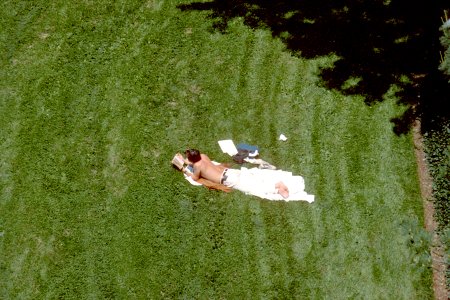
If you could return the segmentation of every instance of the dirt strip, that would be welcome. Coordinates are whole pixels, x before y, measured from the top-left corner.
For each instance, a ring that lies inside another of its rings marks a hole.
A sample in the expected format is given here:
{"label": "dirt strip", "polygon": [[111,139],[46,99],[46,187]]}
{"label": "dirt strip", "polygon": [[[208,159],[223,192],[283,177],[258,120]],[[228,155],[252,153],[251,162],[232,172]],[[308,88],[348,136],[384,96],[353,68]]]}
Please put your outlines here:
{"label": "dirt strip", "polygon": [[431,256],[432,260],[433,278],[433,286],[435,298],[437,300],[446,300],[450,298],[446,285],[446,270],[445,253],[437,232],[436,234],[437,224],[434,218],[434,205],[432,199],[432,179],[428,171],[424,149],[423,138],[421,134],[421,126],[420,121],[417,120],[413,128],[413,138],[414,142],[416,159],[418,167],[418,172],[420,183],[421,194],[423,198],[425,226],[426,230],[432,234]]}

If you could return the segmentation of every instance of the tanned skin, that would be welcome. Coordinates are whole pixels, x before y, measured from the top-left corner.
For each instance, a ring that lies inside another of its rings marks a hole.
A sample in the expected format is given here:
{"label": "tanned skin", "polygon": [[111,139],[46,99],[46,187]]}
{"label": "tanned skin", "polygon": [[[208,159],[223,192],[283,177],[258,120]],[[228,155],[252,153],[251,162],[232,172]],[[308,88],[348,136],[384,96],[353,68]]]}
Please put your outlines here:
{"label": "tanned skin", "polygon": [[198,162],[193,163],[186,158],[186,159],[183,158],[186,164],[192,165],[195,173],[186,172],[186,174],[196,181],[202,178],[206,179],[215,183],[221,184],[221,181],[223,172],[226,168],[222,164],[218,165],[213,164],[208,156],[204,154],[200,154],[201,158]]}

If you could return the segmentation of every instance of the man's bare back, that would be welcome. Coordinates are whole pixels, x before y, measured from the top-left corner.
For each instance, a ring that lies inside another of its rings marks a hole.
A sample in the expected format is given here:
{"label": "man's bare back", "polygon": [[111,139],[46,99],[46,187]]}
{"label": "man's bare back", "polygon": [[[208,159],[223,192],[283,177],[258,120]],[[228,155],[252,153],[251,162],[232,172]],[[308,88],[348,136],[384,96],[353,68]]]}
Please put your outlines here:
{"label": "man's bare back", "polygon": [[215,183],[221,183],[223,173],[226,168],[223,165],[219,164],[218,165],[213,163],[208,156],[204,154],[200,154],[200,160],[196,162],[192,162],[187,157],[185,161],[188,164],[193,166],[193,173],[187,173],[191,178],[197,181],[201,178],[206,179]]}
{"label": "man's bare back", "polygon": [[208,156],[204,154],[201,154],[201,159],[197,162],[193,163],[194,172],[191,176],[194,180],[198,180],[199,178],[203,178],[211,181],[215,183],[221,183],[223,173],[226,168],[222,165],[217,165],[212,163]]}
{"label": "man's bare back", "polygon": [[[186,151],[187,157],[185,162],[193,166],[193,173],[188,173],[191,178],[197,181],[201,178],[203,178],[218,184],[222,183],[222,178],[226,167],[220,164],[218,165],[214,164],[207,155],[201,154],[198,150],[192,149]],[[274,187],[279,194],[285,198],[289,198],[289,189],[282,181],[276,183]],[[194,161],[189,160],[189,157],[191,156]],[[193,151],[192,153],[189,151]]]}

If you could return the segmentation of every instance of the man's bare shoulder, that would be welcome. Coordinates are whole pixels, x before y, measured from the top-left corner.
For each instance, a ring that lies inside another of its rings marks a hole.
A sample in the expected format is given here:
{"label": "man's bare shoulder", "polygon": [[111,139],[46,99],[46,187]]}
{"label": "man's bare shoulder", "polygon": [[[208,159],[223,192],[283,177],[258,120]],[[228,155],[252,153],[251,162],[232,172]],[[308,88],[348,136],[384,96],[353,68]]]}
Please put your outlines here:
{"label": "man's bare shoulder", "polygon": [[202,153],[201,156],[201,160],[203,160],[207,162],[211,162],[210,158],[205,154]]}

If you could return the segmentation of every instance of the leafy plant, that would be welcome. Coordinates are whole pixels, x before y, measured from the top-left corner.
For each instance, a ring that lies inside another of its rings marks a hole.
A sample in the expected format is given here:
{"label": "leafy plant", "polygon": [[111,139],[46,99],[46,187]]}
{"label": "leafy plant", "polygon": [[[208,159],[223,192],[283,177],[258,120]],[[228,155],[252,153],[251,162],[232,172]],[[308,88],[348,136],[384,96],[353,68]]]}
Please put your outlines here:
{"label": "leafy plant", "polygon": [[447,11],[443,11],[445,16],[443,20],[443,24],[441,27],[442,34],[440,39],[441,43],[444,48],[444,54],[440,56],[442,56],[441,61],[440,70],[444,72],[447,76],[450,76],[450,19],[447,14]]}

